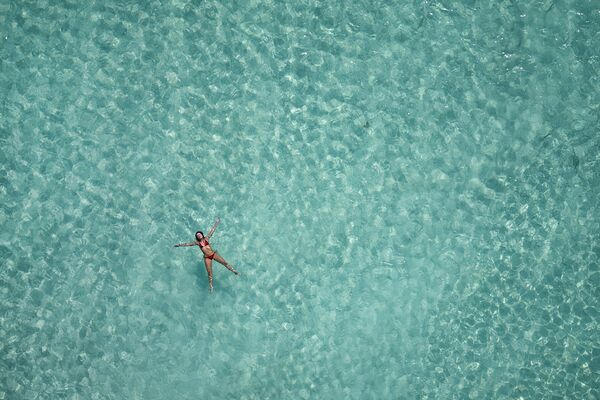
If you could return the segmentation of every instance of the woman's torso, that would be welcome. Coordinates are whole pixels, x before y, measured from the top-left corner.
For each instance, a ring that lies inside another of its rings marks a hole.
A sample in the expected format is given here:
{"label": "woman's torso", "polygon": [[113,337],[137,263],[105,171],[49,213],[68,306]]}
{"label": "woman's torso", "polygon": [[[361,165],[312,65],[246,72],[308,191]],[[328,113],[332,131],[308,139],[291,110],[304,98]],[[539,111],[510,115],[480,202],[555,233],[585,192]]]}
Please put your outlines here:
{"label": "woman's torso", "polygon": [[211,247],[209,242],[205,239],[203,239],[197,243],[203,253],[207,255],[214,253],[214,252]]}

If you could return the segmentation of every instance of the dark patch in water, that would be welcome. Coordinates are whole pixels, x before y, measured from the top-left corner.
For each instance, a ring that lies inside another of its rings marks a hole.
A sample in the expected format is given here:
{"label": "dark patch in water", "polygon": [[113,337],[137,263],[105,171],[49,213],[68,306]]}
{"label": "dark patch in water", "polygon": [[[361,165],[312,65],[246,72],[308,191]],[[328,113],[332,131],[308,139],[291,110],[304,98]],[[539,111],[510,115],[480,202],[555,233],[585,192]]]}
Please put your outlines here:
{"label": "dark patch in water", "polygon": [[573,152],[571,159],[572,163],[574,169],[577,169],[580,163],[580,161],[576,154]]}

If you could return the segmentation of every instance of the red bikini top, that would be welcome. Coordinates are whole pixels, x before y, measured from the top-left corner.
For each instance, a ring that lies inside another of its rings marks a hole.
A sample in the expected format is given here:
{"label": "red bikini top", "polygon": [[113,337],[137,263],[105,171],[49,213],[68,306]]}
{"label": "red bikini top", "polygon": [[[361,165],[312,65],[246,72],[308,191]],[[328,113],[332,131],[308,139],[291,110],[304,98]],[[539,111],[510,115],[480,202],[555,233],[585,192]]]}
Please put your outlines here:
{"label": "red bikini top", "polygon": [[[200,247],[202,248],[207,246],[211,246],[210,245],[207,239],[203,238],[203,240],[199,242]],[[203,243],[204,241],[204,245]]]}

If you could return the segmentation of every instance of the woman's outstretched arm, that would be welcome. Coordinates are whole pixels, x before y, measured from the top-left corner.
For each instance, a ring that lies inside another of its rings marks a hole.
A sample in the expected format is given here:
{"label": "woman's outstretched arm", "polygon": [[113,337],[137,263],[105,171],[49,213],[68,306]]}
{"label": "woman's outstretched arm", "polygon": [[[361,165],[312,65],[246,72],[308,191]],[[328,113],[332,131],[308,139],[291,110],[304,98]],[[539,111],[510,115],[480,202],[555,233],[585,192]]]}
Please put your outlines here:
{"label": "woman's outstretched arm", "polygon": [[182,244],[177,244],[173,246],[175,247],[184,247],[195,246],[198,244],[196,243],[180,243]]}
{"label": "woman's outstretched arm", "polygon": [[218,217],[217,217],[214,224],[213,225],[207,236],[207,238],[211,238],[211,237],[216,229],[220,222],[220,218]]}

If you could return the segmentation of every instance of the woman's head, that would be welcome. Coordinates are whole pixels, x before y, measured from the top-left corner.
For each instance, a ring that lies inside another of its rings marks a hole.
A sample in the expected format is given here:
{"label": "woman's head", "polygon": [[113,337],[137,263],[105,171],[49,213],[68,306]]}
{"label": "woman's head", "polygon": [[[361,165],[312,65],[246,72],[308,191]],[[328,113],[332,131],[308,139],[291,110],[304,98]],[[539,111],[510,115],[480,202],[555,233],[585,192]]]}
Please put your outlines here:
{"label": "woman's head", "polygon": [[195,235],[196,239],[197,240],[199,241],[203,239],[204,237],[204,236],[203,232],[199,231],[197,231]]}

